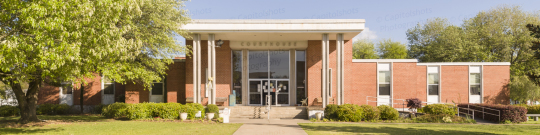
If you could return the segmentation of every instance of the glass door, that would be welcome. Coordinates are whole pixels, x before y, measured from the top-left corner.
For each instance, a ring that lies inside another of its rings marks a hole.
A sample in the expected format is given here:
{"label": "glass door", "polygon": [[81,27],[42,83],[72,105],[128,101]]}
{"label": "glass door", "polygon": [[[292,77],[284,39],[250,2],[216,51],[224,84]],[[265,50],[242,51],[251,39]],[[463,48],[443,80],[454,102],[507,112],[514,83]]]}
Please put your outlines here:
{"label": "glass door", "polygon": [[[289,51],[249,51],[248,63],[249,67],[248,69],[249,77],[249,105],[267,105],[268,100],[271,105],[289,105],[289,67]],[[271,99],[265,99],[269,95]]]}
{"label": "glass door", "polygon": [[262,81],[260,80],[250,80],[249,83],[249,104],[252,105],[261,105],[262,101],[262,94],[264,90],[263,89]]}

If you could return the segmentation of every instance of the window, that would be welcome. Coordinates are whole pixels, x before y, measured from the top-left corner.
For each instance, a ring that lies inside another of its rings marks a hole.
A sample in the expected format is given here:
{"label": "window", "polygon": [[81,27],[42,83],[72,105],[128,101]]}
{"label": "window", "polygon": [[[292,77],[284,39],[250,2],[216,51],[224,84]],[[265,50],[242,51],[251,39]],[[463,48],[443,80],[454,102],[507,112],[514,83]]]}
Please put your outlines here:
{"label": "window", "polygon": [[62,90],[62,94],[73,94],[73,90],[72,85],[71,83],[62,83],[62,87],[61,85]]}
{"label": "window", "polygon": [[106,77],[103,77],[103,90],[104,94],[114,94],[115,88],[115,86],[114,81],[113,81]]}
{"label": "window", "polygon": [[380,95],[391,95],[391,76],[390,65],[389,63],[386,63],[382,64],[378,64],[379,75],[378,76],[379,94]]}
{"label": "window", "polygon": [[481,89],[481,73],[478,72],[478,73],[471,72],[470,75],[469,81],[470,87],[470,94],[473,95],[481,95],[482,90]]}
{"label": "window", "polygon": [[154,82],[151,90],[152,95],[163,95],[163,91],[164,85],[163,87],[163,82]]}
{"label": "window", "polygon": [[234,90],[236,95],[236,104],[242,104],[242,62],[242,51],[236,50],[234,51],[232,51],[232,74],[232,90]]}
{"label": "window", "polygon": [[428,95],[439,95],[439,78],[440,80],[439,73],[439,67],[428,67]]}

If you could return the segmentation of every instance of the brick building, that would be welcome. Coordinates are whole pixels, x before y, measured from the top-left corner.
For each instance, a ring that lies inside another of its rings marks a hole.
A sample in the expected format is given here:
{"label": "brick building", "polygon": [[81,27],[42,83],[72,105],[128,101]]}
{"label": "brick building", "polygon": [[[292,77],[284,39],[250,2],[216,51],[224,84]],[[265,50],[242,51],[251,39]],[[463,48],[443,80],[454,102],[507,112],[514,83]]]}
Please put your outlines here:
{"label": "brick building", "polygon": [[[195,20],[182,27],[192,32],[192,37],[185,42],[194,49],[191,56],[184,59],[176,59],[174,64],[169,65],[169,70],[163,82],[156,82],[150,91],[144,91],[142,86],[128,83],[123,85],[108,81],[99,76],[92,80],[92,86],[87,88],[84,101],[86,105],[108,104],[118,101],[118,97],[125,94],[125,102],[130,103],[155,102],[176,102],[181,103],[192,102],[206,104],[218,104],[227,106],[232,102],[240,106],[258,106],[270,104],[276,106],[294,106],[301,105],[303,100],[310,106],[325,106],[329,104],[368,104],[372,105],[393,104],[398,109],[403,99],[418,98],[427,103],[488,103],[509,104],[509,99],[507,86],[510,76],[510,62],[457,62],[423,63],[413,59],[352,59],[352,39],[364,30],[365,21],[361,19],[254,20]],[[67,91],[72,89],[44,86],[39,94],[39,103],[64,103],[79,105],[78,90]]]}

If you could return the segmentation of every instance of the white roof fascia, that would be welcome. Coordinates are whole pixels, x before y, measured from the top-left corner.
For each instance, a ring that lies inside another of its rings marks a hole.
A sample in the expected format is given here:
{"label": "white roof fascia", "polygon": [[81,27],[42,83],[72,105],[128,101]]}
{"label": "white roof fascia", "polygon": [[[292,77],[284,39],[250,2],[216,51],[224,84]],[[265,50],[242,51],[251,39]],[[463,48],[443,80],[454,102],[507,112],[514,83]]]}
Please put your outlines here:
{"label": "white roof fascia", "polygon": [[360,32],[364,30],[365,20],[363,19],[268,19],[270,20],[262,19],[195,19],[190,22],[181,28],[195,33],[222,32],[291,32],[314,33],[329,32],[327,33],[344,32]]}
{"label": "white roof fascia", "polygon": [[359,63],[363,62],[367,63],[374,62],[418,62],[418,60],[416,59],[353,59],[352,62],[355,63]]}
{"label": "white roof fascia", "polygon": [[511,63],[509,62],[435,62],[431,63],[417,63],[418,66],[423,66],[440,65],[450,66],[455,65],[492,65],[496,66],[511,65]]}

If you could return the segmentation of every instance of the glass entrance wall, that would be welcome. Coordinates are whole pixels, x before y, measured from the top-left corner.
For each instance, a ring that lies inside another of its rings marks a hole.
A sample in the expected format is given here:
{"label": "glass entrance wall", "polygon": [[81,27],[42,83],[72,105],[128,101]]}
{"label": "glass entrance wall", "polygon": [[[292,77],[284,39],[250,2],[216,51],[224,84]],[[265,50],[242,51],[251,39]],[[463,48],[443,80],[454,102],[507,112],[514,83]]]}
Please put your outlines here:
{"label": "glass entrance wall", "polygon": [[306,99],[306,88],[305,84],[306,82],[305,78],[306,74],[306,67],[305,55],[305,51],[296,51],[296,93],[296,104],[302,104],[301,101],[305,99]]}
{"label": "glass entrance wall", "polygon": [[234,94],[235,94],[236,100],[236,104],[242,104],[242,51],[240,50],[235,50],[233,51],[232,52],[232,67],[233,71],[232,76],[232,90],[235,92],[230,92]]}
{"label": "glass entrance wall", "polygon": [[[249,105],[267,105],[267,99],[271,105],[289,105],[289,95],[290,89],[289,85],[290,73],[290,55],[289,51],[248,51],[248,67],[249,79],[248,77],[249,85],[249,95],[248,97]],[[269,96],[270,99],[265,98]]]}

